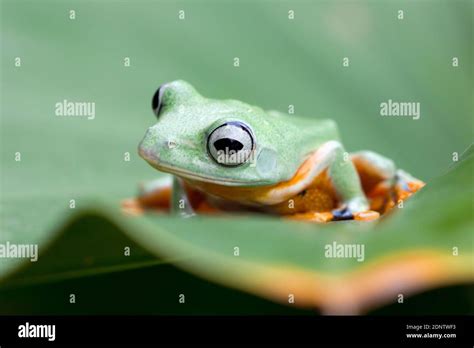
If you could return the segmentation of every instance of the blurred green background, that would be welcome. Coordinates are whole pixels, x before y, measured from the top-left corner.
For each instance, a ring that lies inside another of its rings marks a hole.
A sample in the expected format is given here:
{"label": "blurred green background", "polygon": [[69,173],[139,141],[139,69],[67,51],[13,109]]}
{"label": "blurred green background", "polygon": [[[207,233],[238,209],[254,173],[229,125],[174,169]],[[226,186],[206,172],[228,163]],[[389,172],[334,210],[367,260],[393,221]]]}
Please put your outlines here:
{"label": "blurred green background", "polygon": [[[0,241],[13,240],[31,243],[47,240],[49,231],[63,221],[70,199],[75,199],[80,209],[84,198],[96,197],[115,200],[134,195],[139,181],[155,178],[158,174],[137,156],[136,148],[145,131],[155,120],[150,107],[151,98],[159,84],[176,79],[186,79],[207,97],[237,99],[269,109],[285,111],[294,104],[296,114],[310,118],[331,118],[337,121],[347,150],[372,149],[394,159],[399,166],[426,181],[443,174],[452,162],[452,152],[460,153],[473,141],[473,1],[468,1],[105,1],[19,1],[1,0],[1,209]],[[421,118],[380,117],[379,104],[388,100],[421,102]],[[64,100],[96,102],[96,119],[55,116],[55,104]],[[459,59],[459,67],[452,67],[453,56]],[[349,57],[350,66],[343,67],[343,57]],[[21,67],[15,67],[15,57],[21,57]],[[130,57],[130,67],[124,67],[124,57]],[[131,161],[124,161],[125,152],[131,153]],[[240,67],[234,67],[234,57],[239,57]],[[21,162],[15,161],[16,152],[21,152]],[[179,19],[179,10],[184,10],[185,20]],[[399,10],[404,10],[404,19],[398,19]],[[71,9],[75,11],[75,20],[69,18]],[[288,18],[290,9],[294,12],[294,20]]]}

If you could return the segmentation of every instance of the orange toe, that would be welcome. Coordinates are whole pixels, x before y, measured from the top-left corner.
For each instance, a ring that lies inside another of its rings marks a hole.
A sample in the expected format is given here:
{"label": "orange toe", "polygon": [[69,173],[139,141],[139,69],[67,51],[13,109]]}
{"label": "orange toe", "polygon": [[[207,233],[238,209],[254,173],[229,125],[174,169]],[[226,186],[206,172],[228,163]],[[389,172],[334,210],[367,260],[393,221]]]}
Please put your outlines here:
{"label": "orange toe", "polygon": [[366,211],[353,214],[354,216],[354,220],[363,221],[369,221],[374,220],[380,217],[380,215],[378,212],[370,210]]}

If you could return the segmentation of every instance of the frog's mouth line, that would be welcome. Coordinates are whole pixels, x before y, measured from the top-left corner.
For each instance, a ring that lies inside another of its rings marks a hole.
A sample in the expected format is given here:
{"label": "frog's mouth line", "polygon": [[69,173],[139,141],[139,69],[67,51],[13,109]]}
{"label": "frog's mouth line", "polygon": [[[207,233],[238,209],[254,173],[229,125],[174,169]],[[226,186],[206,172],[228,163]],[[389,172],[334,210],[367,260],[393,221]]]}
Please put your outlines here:
{"label": "frog's mouth line", "polygon": [[243,187],[266,186],[275,184],[272,182],[260,180],[258,181],[247,181],[229,178],[219,178],[215,177],[196,174],[180,168],[174,167],[169,166],[160,161],[156,157],[152,156],[144,150],[139,145],[139,155],[150,165],[154,168],[160,171],[172,174],[186,179],[214,184],[219,185],[226,186]]}
{"label": "frog's mouth line", "polygon": [[246,186],[250,187],[255,186],[264,186],[271,185],[272,183],[261,181],[244,181],[233,179],[225,179],[208,176],[199,175],[185,170],[174,167],[172,168],[162,164],[147,162],[155,168],[161,171],[169,173],[183,178],[192,180],[205,182],[227,186],[239,186],[241,187]]}

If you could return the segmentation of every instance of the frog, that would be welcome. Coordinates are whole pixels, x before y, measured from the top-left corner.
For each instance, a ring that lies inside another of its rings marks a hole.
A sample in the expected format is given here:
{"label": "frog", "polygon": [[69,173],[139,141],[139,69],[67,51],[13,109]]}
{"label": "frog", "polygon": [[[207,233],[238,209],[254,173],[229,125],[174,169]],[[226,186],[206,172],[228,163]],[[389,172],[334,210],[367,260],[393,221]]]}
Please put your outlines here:
{"label": "frog", "polygon": [[349,220],[372,221],[387,213],[424,186],[424,182],[395,166],[394,161],[373,151],[365,150],[350,153],[345,150],[340,137],[337,123],[331,119],[302,117],[273,110],[266,111],[261,108],[233,99],[218,100],[204,97],[189,83],[183,80],[177,80],[160,85],[153,93],[151,105],[157,122],[148,128],[138,147],[138,154],[152,167],[167,175],[141,184],[137,196],[123,202],[123,210],[130,214],[142,214],[147,211],[167,212],[185,217],[190,217],[199,214],[238,214],[255,213],[306,221],[324,223]]}

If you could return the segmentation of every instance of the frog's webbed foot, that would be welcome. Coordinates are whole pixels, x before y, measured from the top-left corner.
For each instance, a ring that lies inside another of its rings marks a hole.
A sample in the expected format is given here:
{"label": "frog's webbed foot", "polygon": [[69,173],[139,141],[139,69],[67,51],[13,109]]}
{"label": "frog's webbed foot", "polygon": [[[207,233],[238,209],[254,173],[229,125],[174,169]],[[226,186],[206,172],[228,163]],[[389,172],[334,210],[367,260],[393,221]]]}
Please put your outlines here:
{"label": "frog's webbed foot", "polygon": [[352,213],[346,208],[340,208],[342,209],[337,209],[330,212],[309,212],[293,214],[284,216],[292,220],[304,221],[321,223],[325,223],[335,221],[348,220],[369,221],[377,219],[380,215],[378,212],[370,210],[360,212]]}
{"label": "frog's webbed foot", "polygon": [[397,200],[404,200],[423,187],[425,183],[415,178],[408,173],[402,170],[397,170],[395,177],[395,183],[394,188]]}
{"label": "frog's webbed foot", "polygon": [[168,212],[172,214],[176,214],[183,217],[195,216],[195,210],[200,213],[214,213],[219,211],[208,204],[201,193],[186,186],[182,180],[176,177],[168,176],[148,182],[140,185],[137,197],[123,200],[121,203],[122,213],[129,215],[143,215],[146,211],[157,212]]}
{"label": "frog's webbed foot", "polygon": [[386,213],[396,205],[403,201],[424,186],[424,183],[402,170],[397,169],[393,161],[379,154],[369,151],[362,151],[351,154],[351,158],[359,174],[365,192],[370,201],[370,209],[375,210],[381,213]]}
{"label": "frog's webbed foot", "polygon": [[331,211],[332,217],[331,221],[352,220],[367,221],[376,220],[381,215],[377,212],[372,210],[368,210],[357,212],[352,212],[346,207],[345,207]]}
{"label": "frog's webbed foot", "polygon": [[338,209],[332,211],[332,221],[350,220],[354,219],[354,214],[346,207]]}
{"label": "frog's webbed foot", "polygon": [[298,213],[289,215],[285,215],[286,218],[293,220],[304,221],[311,222],[324,223],[332,221],[332,213],[330,212],[307,212],[303,213]]}
{"label": "frog's webbed foot", "polygon": [[143,215],[146,210],[165,211],[169,211],[170,207],[170,201],[172,185],[172,181],[170,176],[169,176],[143,183],[139,187],[139,191],[137,197],[125,199],[121,203],[121,209],[124,214],[135,216],[139,215]]}
{"label": "frog's webbed foot", "polygon": [[351,220],[355,220],[368,221],[376,219],[381,215],[378,212],[370,210],[368,202],[364,195],[361,197],[356,197],[346,202],[341,206],[339,208],[332,211],[332,221]]}

